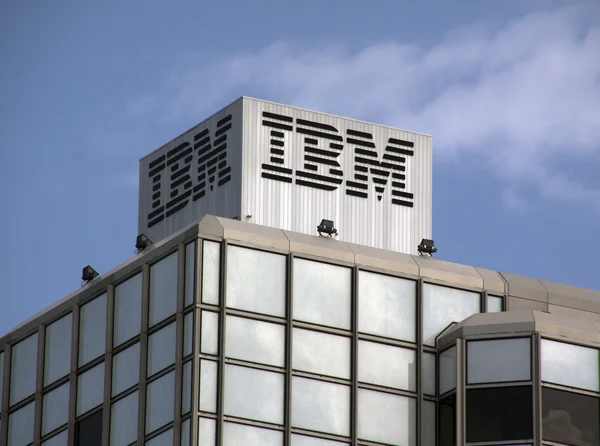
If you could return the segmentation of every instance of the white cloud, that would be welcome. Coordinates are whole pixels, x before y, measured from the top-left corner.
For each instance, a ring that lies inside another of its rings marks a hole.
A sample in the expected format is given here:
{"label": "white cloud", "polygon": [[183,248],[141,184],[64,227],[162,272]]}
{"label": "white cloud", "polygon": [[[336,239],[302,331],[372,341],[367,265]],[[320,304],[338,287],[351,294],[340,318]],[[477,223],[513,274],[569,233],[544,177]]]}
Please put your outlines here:
{"label": "white cloud", "polygon": [[436,158],[443,160],[460,156],[478,156],[485,160],[489,168],[508,185],[504,200],[509,207],[521,209],[524,204],[516,192],[520,186],[534,184],[542,197],[568,201],[592,200],[600,206],[600,185],[579,183],[577,178],[566,178],[555,160],[566,157],[582,162],[600,157],[600,6],[594,3],[579,3],[565,8],[528,15],[493,31],[480,26],[456,30],[433,47],[423,48],[403,42],[382,42],[352,53],[340,45],[308,48],[288,43],[277,43],[256,52],[233,55],[208,66],[192,67],[173,72],[170,96],[159,100],[166,103],[171,117],[193,114],[203,115],[241,94],[252,95],[309,108],[432,134]]}

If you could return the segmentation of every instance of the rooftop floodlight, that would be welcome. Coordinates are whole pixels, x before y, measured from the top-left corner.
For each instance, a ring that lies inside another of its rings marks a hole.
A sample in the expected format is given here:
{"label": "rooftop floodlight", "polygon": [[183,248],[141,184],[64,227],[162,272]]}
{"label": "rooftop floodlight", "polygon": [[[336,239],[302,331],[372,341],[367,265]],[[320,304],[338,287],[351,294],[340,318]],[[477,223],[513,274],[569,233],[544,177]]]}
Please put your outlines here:
{"label": "rooftop floodlight", "polygon": [[88,265],[83,268],[82,273],[82,280],[84,284],[89,282],[99,276],[98,272],[93,269],[90,265]]}
{"label": "rooftop floodlight", "polygon": [[322,235],[325,234],[330,237],[334,236],[332,235],[337,235],[337,231],[332,220],[329,220],[323,219],[319,225],[317,226],[317,230],[320,236],[324,236]]}
{"label": "rooftop floodlight", "polygon": [[137,252],[139,253],[151,244],[152,244],[152,242],[144,233],[140,234],[136,237],[136,242],[135,247]]}
{"label": "rooftop floodlight", "polygon": [[431,257],[433,253],[437,252],[437,248],[434,247],[434,241],[430,239],[422,239],[421,243],[419,244],[417,248],[419,253],[419,255],[422,255],[429,254]]}

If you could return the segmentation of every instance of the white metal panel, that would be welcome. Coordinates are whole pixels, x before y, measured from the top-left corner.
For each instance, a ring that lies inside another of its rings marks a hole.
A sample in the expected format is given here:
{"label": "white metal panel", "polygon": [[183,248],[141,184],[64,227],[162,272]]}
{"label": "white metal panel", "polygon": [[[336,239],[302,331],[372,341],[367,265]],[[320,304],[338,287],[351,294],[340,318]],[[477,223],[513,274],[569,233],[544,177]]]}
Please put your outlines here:
{"label": "white metal panel", "polygon": [[[248,98],[244,98],[242,214],[253,216],[246,221],[273,227],[316,235],[316,225],[324,218],[334,220],[340,240],[402,252],[416,254],[416,248],[421,239],[431,237],[432,179],[432,138],[429,136]],[[413,194],[413,199],[400,196],[403,191]],[[413,143],[401,145],[394,143],[394,139]],[[393,200],[413,202],[410,207]],[[369,135],[355,134],[357,130]],[[383,188],[380,194],[375,187]]]}
{"label": "white metal panel", "polygon": [[138,232],[146,234],[152,241],[156,242],[208,214],[231,218],[240,218],[242,116],[242,100],[238,100],[147,156],[140,160],[140,185],[138,227]]}

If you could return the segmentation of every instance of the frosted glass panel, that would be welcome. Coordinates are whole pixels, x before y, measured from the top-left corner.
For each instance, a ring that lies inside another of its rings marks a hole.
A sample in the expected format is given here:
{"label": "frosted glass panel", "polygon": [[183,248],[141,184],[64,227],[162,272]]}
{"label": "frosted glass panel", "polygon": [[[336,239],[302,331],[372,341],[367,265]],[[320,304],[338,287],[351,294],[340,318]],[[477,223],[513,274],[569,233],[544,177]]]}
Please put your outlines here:
{"label": "frosted glass panel", "polygon": [[117,346],[130,339],[138,335],[141,331],[142,299],[142,273],[139,273],[115,287],[114,316],[114,334],[113,345]]}
{"label": "frosted glass panel", "polygon": [[35,412],[35,403],[33,402],[9,415],[8,424],[8,444],[11,446],[26,446],[33,442],[34,432],[34,423],[33,423]]}
{"label": "frosted glass panel", "polygon": [[424,400],[423,403],[423,423],[424,427],[423,432],[423,446],[436,446],[436,430],[430,427],[436,426],[436,404],[433,402]]}
{"label": "frosted glass panel", "polygon": [[42,443],[42,446],[68,446],[68,430],[65,430],[60,433],[54,436]]}
{"label": "frosted glass panel", "polygon": [[104,354],[106,345],[106,325],[107,295],[104,294],[81,307],[80,313],[79,346],[79,366],[82,366]]}
{"label": "frosted glass panel", "polygon": [[110,446],[125,446],[131,444],[137,439],[138,423],[138,412],[139,392],[137,391],[113,404],[111,408],[111,418],[110,441]]}
{"label": "frosted glass panel", "polygon": [[292,426],[317,431],[349,436],[350,412],[350,387],[343,385],[318,381],[294,376],[292,380]]}
{"label": "frosted glass panel", "polygon": [[416,391],[416,385],[417,381],[416,372],[416,351],[367,341],[359,341],[358,346],[358,379],[362,382],[412,391]]}
{"label": "frosted glass panel", "polygon": [[334,265],[297,258],[294,262],[293,273],[293,288],[294,298],[293,307],[294,319],[346,329],[350,329],[351,269]]}
{"label": "frosted glass panel", "polygon": [[238,446],[242,445],[247,446],[283,446],[283,432],[274,430],[261,428],[234,423],[226,422],[224,423],[223,440],[223,446]]}
{"label": "frosted glass panel", "polygon": [[192,382],[191,384],[192,374],[192,362],[188,361],[183,365],[182,376],[182,414],[184,415],[191,410]]}
{"label": "frosted glass panel", "polygon": [[600,388],[599,383],[600,378],[599,365],[599,351],[595,349],[564,343],[554,341],[546,339],[541,339],[541,351],[542,367],[541,376],[543,381],[599,392]]}
{"label": "frosted glass panel", "polygon": [[173,446],[173,439],[174,433],[172,428],[168,430],[153,438],[145,443],[146,446]]}
{"label": "frosted glass panel", "polygon": [[202,272],[202,302],[204,303],[218,305],[219,303],[219,282],[220,260],[220,243],[204,240],[203,245]]}
{"label": "frosted glass panel", "polygon": [[199,432],[198,436],[199,440],[199,446],[215,446],[216,438],[216,421],[213,419],[205,418],[201,417],[199,420]]}
{"label": "frosted glass panel", "polygon": [[193,312],[185,314],[184,319],[184,334],[183,332],[184,340],[183,355],[184,357],[189,355],[192,353],[193,343],[193,324],[194,320],[193,316]]}
{"label": "frosted glass panel", "polygon": [[193,242],[186,245],[185,252],[185,288],[184,303],[186,307],[192,304],[194,300],[195,271],[195,247],[197,243]]}
{"label": "frosted glass panel", "polygon": [[281,255],[229,245],[228,249],[227,262],[228,273],[227,278],[227,306],[253,312],[285,317],[286,256]]}
{"label": "frosted glass panel", "polygon": [[299,370],[348,379],[350,378],[350,359],[351,339],[347,337],[333,335],[304,329],[294,328],[293,333],[292,363],[293,369]]}
{"label": "frosted glass panel", "polygon": [[45,339],[45,355],[44,378],[44,385],[48,385],[69,374],[71,362],[72,320],[72,315],[71,313],[66,316],[53,323],[46,328]]}
{"label": "frosted glass panel", "polygon": [[146,434],[150,433],[174,420],[174,398],[175,376],[175,371],[172,371],[154,381],[147,386],[146,417]]}
{"label": "frosted glass panel", "polygon": [[217,383],[217,362],[206,360],[200,360],[200,391],[199,402],[200,410],[203,411],[215,413],[216,409]]}
{"label": "frosted glass panel", "polygon": [[502,312],[503,304],[503,299],[504,298],[495,296],[489,295],[487,297],[487,311],[488,313],[495,312]]}
{"label": "frosted glass panel", "polygon": [[10,405],[16,403],[31,395],[35,392],[36,384],[38,335],[37,333],[13,346],[12,353],[10,388]]}
{"label": "frosted glass panel", "polygon": [[77,416],[85,413],[101,404],[104,396],[104,381],[105,363],[103,362],[84,373],[78,377],[77,396]]}
{"label": "frosted glass panel", "polygon": [[224,414],[244,418],[281,424],[283,423],[283,403],[284,375],[282,374],[247,368],[228,364],[225,369],[224,400]]}
{"label": "frosted glass panel", "polygon": [[114,396],[125,390],[130,388],[138,383],[139,379],[140,344],[137,343],[114,356],[113,361],[112,390],[112,395]]}
{"label": "frosted glass panel", "polygon": [[68,410],[65,409],[69,407],[69,396],[70,384],[66,383],[47,394],[43,396],[42,427],[42,435],[47,434],[68,422]]}
{"label": "frosted glass panel", "polygon": [[218,353],[218,337],[219,317],[218,313],[206,311],[202,311],[201,332],[201,352],[203,353],[217,355]]}
{"label": "frosted glass panel", "polygon": [[177,292],[178,252],[176,251],[150,267],[150,283],[149,306],[149,325],[152,326],[175,313],[177,309]]}
{"label": "frosted glass panel", "polygon": [[531,372],[530,361],[531,355],[529,338],[522,338],[518,339],[512,339],[477,341],[467,342],[467,379],[469,384],[492,382],[525,381],[531,379]]}
{"label": "frosted glass panel", "polygon": [[386,443],[404,445],[416,445],[416,403],[415,399],[402,396],[389,394],[363,389],[358,389],[358,417],[357,424],[358,438],[361,439]]}
{"label": "frosted glass panel", "polygon": [[319,438],[296,434],[291,434],[291,446],[344,446],[349,444],[341,442]]}
{"label": "frosted glass panel", "polygon": [[435,346],[435,338],[441,332],[452,322],[459,322],[471,315],[480,312],[480,294],[468,291],[434,285],[426,283],[423,286],[423,312],[424,318],[423,335],[424,343],[427,345]]}
{"label": "frosted glass panel", "polygon": [[226,357],[234,358],[283,367],[284,361],[285,325],[258,321],[246,318],[231,316],[226,316],[226,344],[225,349]]}
{"label": "frosted glass panel", "polygon": [[423,391],[425,394],[434,395],[435,397],[435,386],[436,364],[436,358],[434,354],[428,353],[423,353],[423,366],[422,370],[423,376]]}
{"label": "frosted glass panel", "polygon": [[416,282],[409,280],[363,271],[359,271],[358,310],[359,317],[358,326],[359,331],[385,337],[415,342],[416,338]]}
{"label": "frosted glass panel", "polygon": [[148,368],[147,372],[149,376],[175,363],[176,355],[176,323],[173,323],[149,336],[148,341]]}
{"label": "frosted glass panel", "polygon": [[456,369],[457,365],[456,360],[456,347],[453,347],[441,353],[439,357],[439,367],[440,371],[439,382],[439,389],[440,395],[455,388],[456,388]]}

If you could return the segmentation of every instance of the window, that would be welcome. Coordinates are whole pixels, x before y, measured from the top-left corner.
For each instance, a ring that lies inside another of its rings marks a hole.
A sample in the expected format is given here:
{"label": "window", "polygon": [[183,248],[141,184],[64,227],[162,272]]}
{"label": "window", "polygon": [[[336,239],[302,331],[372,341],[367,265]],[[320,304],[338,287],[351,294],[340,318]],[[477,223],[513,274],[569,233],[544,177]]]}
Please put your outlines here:
{"label": "window", "polygon": [[218,355],[218,337],[219,317],[218,313],[207,311],[201,311],[201,352],[207,354]]}
{"label": "window", "polygon": [[241,317],[227,315],[226,318],[226,340],[225,353],[227,357],[235,358],[249,361],[283,367],[284,365],[284,359],[285,326],[283,325],[259,321]]}
{"label": "window", "polygon": [[172,371],[154,381],[147,385],[146,418],[146,434],[150,433],[167,424],[173,421],[174,417],[175,375],[175,371]]}
{"label": "window", "polygon": [[358,379],[362,382],[400,389],[416,391],[416,351],[377,343],[359,340],[358,345]]}
{"label": "window", "polygon": [[439,394],[442,395],[447,392],[456,388],[456,369],[457,365],[456,352],[456,347],[452,347],[446,350],[439,355]]}
{"label": "window", "polygon": [[111,408],[110,444],[116,446],[132,444],[137,439],[138,429],[138,414],[139,392],[136,391],[114,403]]}
{"label": "window", "polygon": [[342,378],[346,379],[350,379],[350,361],[351,339],[348,337],[338,336],[304,329],[294,328],[293,332],[292,365],[293,369]]}
{"label": "window", "polygon": [[177,309],[177,292],[178,252],[176,251],[150,267],[150,282],[149,305],[149,325],[152,326],[174,314]]}
{"label": "window", "polygon": [[291,434],[291,446],[346,446],[349,444],[336,441],[313,437],[297,434]]}
{"label": "window", "polygon": [[531,379],[531,361],[530,338],[472,341],[467,343],[467,380],[468,384],[520,381],[527,381]]}
{"label": "window", "polygon": [[358,439],[394,444],[411,445],[416,445],[416,400],[412,398],[364,389],[358,389]]}
{"label": "window", "polygon": [[139,364],[140,358],[140,344],[137,343],[114,356],[113,358],[112,395],[114,396],[130,388],[138,383],[140,370]]}
{"label": "window", "polygon": [[60,427],[68,422],[69,393],[70,385],[67,381],[67,383],[48,393],[43,396],[42,427],[42,436],[47,434]]}
{"label": "window", "polygon": [[102,446],[102,424],[103,412],[102,409],[75,423],[75,446]]}
{"label": "window", "polygon": [[107,296],[106,293],[81,307],[80,313],[79,342],[79,359],[78,363],[80,367],[105,354],[106,340],[106,324]]}
{"label": "window", "polygon": [[351,274],[353,270],[349,268],[318,262],[297,258],[294,262],[293,273],[294,277],[293,284],[293,311],[294,319],[345,329],[350,329]]}
{"label": "window", "polygon": [[503,310],[503,297],[494,296],[492,295],[488,295],[487,298],[487,311],[488,313],[497,312],[502,312]]}
{"label": "window", "polygon": [[42,446],[67,446],[68,444],[68,430],[65,429],[65,430],[54,436],[42,443]]}
{"label": "window", "polygon": [[[216,440],[216,421],[213,419],[201,417],[199,420],[199,431],[198,435],[199,441],[199,446],[215,446]],[[233,438],[232,441],[236,441]]]}
{"label": "window", "polygon": [[142,274],[138,273],[115,287],[114,318],[114,334],[113,345],[117,346],[139,334],[141,330],[142,306]]}
{"label": "window", "polygon": [[225,422],[223,429],[223,446],[238,446],[242,445],[247,446],[283,446],[283,432],[240,424],[228,422]]}
{"label": "window", "polygon": [[184,415],[188,413],[191,409],[192,383],[192,363],[193,362],[189,361],[183,364],[182,375],[182,414]]}
{"label": "window", "polygon": [[190,446],[190,418],[188,418],[181,423],[181,446]]}
{"label": "window", "polygon": [[103,362],[82,374],[78,376],[77,399],[77,416],[81,415],[101,404],[104,396],[104,381],[105,363]]}
{"label": "window", "polygon": [[14,404],[33,394],[35,391],[36,382],[37,360],[38,334],[36,333],[13,346],[12,353],[10,387],[10,405]]}
{"label": "window", "polygon": [[48,385],[69,374],[71,364],[72,314],[68,314],[47,327],[45,335],[45,355],[44,378],[44,385]]}
{"label": "window", "polygon": [[219,305],[220,254],[220,243],[204,240],[203,245],[202,268],[202,302],[208,304]]}
{"label": "window", "polygon": [[436,446],[436,406],[435,402],[424,400],[423,403],[423,446]]}
{"label": "window", "polygon": [[423,393],[430,395],[436,395],[435,383],[436,369],[436,358],[435,354],[424,352],[422,357],[423,359],[422,369],[423,389]]}
{"label": "window", "polygon": [[216,411],[217,383],[217,362],[208,360],[200,360],[200,395],[199,400],[200,410],[203,411],[215,413]]}
{"label": "window", "polygon": [[455,395],[450,395],[439,402],[439,446],[455,446],[456,432],[456,414]]}
{"label": "window", "polygon": [[554,341],[547,339],[541,339],[541,355],[542,369],[541,376],[543,381],[599,392],[600,390],[600,373],[599,369],[600,355],[598,350],[581,346]]}
{"label": "window", "polygon": [[186,357],[192,353],[193,343],[193,327],[194,323],[193,312],[190,312],[184,315],[184,337],[183,356]]}
{"label": "window", "polygon": [[185,307],[191,305],[194,301],[195,277],[195,249],[197,243],[193,242],[186,245],[185,250],[185,294],[184,299]]}
{"label": "window", "polygon": [[149,336],[148,341],[148,364],[147,375],[151,376],[156,373],[175,363],[176,355],[176,323],[174,322]]}
{"label": "window", "polygon": [[9,415],[8,422],[8,444],[12,446],[25,446],[33,442],[34,432],[34,424],[33,424],[35,408],[35,403],[33,402]]}
{"label": "window", "polygon": [[173,436],[174,434],[173,429],[170,429],[154,437],[145,443],[146,446],[173,446]]}

